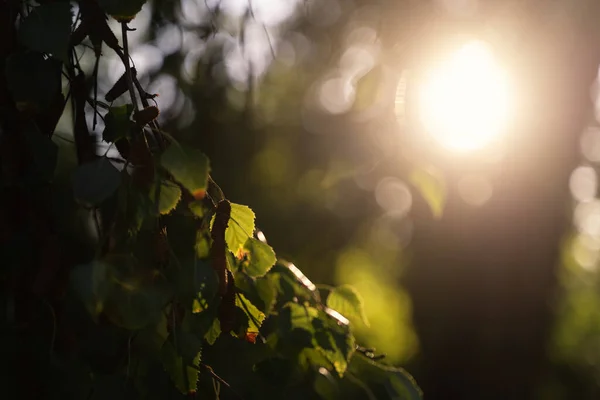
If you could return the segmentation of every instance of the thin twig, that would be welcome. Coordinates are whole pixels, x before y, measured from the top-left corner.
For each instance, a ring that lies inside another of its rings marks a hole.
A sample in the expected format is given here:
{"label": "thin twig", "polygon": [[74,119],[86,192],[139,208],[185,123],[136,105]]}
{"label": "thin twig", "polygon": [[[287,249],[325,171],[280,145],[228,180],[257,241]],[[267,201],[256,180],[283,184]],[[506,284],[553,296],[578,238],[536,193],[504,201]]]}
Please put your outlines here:
{"label": "thin twig", "polygon": [[220,400],[220,382],[213,377],[212,379],[214,392],[215,392],[216,400]]}
{"label": "thin twig", "polygon": [[94,131],[97,124],[97,115],[99,115],[97,108],[97,102],[98,80],[98,72],[100,59],[101,55],[97,54],[94,66],[93,75],[93,82],[94,102],[94,106],[93,104],[94,111],[93,122],[92,127]]}
{"label": "thin twig", "polygon": [[[265,24],[261,23],[262,27],[268,42],[270,48],[271,54],[273,59],[277,58],[276,57],[275,51],[272,42],[271,37]],[[249,12],[253,19],[257,22],[253,9],[252,4],[252,0],[248,0]]]}
{"label": "thin twig", "polygon": [[126,22],[121,22],[122,32],[123,47],[124,55],[123,60],[125,67],[126,71],[127,81],[128,88],[133,106],[135,113],[139,110],[135,94],[132,75],[131,70],[129,59],[129,52],[127,34],[128,28]]}
{"label": "thin twig", "polygon": [[243,397],[234,390],[231,386],[231,385],[218,375],[217,375],[211,367],[203,363],[198,364],[205,369],[211,376],[211,377],[227,387],[234,395],[241,399],[243,399]]}

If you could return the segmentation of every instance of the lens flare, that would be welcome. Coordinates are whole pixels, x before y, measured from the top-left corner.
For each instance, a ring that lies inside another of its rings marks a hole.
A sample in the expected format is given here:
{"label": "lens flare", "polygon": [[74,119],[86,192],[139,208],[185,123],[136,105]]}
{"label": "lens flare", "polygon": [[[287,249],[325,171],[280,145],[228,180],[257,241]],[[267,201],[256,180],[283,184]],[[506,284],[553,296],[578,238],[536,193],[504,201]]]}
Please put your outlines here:
{"label": "lens flare", "polygon": [[473,41],[464,45],[446,61],[430,72],[425,82],[419,89],[419,117],[426,130],[444,147],[460,151],[467,151],[483,148],[500,135],[505,129],[510,117],[510,94],[507,76],[496,62],[490,49],[484,42]]}

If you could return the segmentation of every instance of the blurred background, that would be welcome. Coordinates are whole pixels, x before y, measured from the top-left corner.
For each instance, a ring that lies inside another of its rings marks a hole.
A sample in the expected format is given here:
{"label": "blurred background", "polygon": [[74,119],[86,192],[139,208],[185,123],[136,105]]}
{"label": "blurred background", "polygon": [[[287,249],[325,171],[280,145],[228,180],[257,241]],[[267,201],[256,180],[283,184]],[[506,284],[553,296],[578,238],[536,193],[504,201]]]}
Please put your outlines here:
{"label": "blurred background", "polygon": [[[156,93],[163,130],[197,144],[211,159],[213,176],[232,201],[250,205],[257,213],[257,222],[280,257],[294,261],[315,283],[354,285],[363,296],[370,327],[355,326],[360,343],[386,354],[386,362],[406,366],[423,388],[426,399],[600,399],[600,201],[597,197],[600,156],[600,93],[597,81],[600,58],[600,6],[593,0],[538,1],[430,0],[149,0],[131,25],[130,51],[141,81],[149,93]],[[121,61],[104,56],[99,66],[100,99],[124,71]],[[71,115],[66,112],[55,136],[69,139]],[[85,50],[81,63],[91,72],[95,61],[92,49]],[[68,162],[69,142],[58,139],[63,162]],[[93,131],[100,137],[104,126],[99,119]]]}

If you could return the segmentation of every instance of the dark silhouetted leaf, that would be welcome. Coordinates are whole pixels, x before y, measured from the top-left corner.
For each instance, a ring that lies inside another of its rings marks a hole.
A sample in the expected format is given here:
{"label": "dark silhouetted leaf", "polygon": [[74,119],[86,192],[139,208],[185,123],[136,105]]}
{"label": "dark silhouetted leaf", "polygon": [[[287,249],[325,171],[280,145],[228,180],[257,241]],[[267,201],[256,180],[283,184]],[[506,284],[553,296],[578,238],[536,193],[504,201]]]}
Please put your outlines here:
{"label": "dark silhouetted leaf", "polygon": [[146,2],[146,0],[99,0],[98,2],[105,12],[120,22],[128,22],[132,20],[141,9]]}
{"label": "dark silhouetted leaf", "polygon": [[83,302],[89,313],[94,317],[98,315],[103,309],[104,305],[104,301],[108,292],[108,282],[107,278],[108,268],[107,264],[99,260],[95,260],[87,264],[82,264],[73,268],[70,277],[71,283]]}
{"label": "dark silhouetted leaf", "polygon": [[57,163],[58,147],[50,138],[40,133],[35,125],[31,125],[24,131],[32,154],[35,167],[37,173],[43,180],[48,182],[52,180]]}
{"label": "dark silhouetted leaf", "polygon": [[107,158],[102,157],[90,163],[81,165],[74,171],[72,180],[75,198],[87,204],[94,205],[98,205],[114,193],[120,185],[121,179],[121,173],[111,163]]}
{"label": "dark silhouetted leaf", "polygon": [[167,299],[167,292],[165,283],[157,272],[140,265],[131,255],[110,255],[104,258],[103,262],[108,266],[107,275],[108,284],[104,300],[104,311],[111,322],[120,327],[131,330],[139,329],[159,320]]}
{"label": "dark silhouetted leaf", "polygon": [[144,126],[158,117],[159,113],[159,110],[157,106],[148,106],[134,114],[134,119],[139,126]]}
{"label": "dark silhouetted leaf", "polygon": [[43,54],[36,52],[27,52],[21,53],[13,54],[6,59],[6,76],[8,87],[19,110],[29,110],[38,111],[50,107],[57,94],[60,92],[61,84],[61,63],[53,58],[44,58]]}
{"label": "dark silhouetted leaf", "polygon": [[66,63],[68,55],[69,37],[70,37],[72,20],[71,5],[69,2],[48,2],[34,8],[24,20],[19,29],[19,38],[22,44],[32,50],[44,53],[48,53]]}
{"label": "dark silhouetted leaf", "polygon": [[130,118],[133,108],[133,104],[127,104],[122,106],[110,107],[105,116],[105,128],[103,132],[103,140],[110,143],[118,140],[122,138],[127,138],[134,123]]}

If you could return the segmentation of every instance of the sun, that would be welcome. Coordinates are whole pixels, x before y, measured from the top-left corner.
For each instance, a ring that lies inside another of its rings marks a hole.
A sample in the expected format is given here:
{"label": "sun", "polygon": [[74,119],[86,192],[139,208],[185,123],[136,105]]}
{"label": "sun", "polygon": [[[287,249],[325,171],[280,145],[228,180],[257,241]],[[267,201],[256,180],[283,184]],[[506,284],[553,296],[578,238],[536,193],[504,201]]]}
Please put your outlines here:
{"label": "sun", "polygon": [[471,41],[461,47],[446,60],[431,70],[423,83],[419,88],[418,95],[419,118],[428,133],[444,147],[459,151],[467,151],[483,148],[497,138],[506,128],[511,114],[509,85],[506,73],[497,63],[490,48],[485,42]]}

